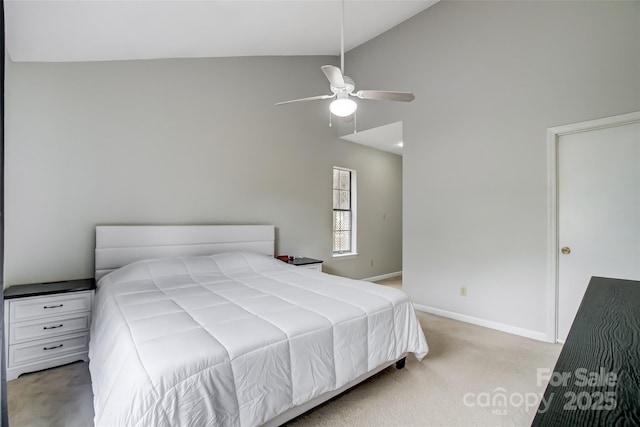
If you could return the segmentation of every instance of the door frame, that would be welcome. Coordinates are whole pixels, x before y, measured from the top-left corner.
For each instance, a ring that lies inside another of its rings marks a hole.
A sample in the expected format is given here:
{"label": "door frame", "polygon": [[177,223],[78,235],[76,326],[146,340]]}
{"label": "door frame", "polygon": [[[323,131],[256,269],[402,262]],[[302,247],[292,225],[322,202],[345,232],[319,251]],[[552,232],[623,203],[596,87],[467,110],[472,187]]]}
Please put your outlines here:
{"label": "door frame", "polygon": [[558,184],[557,180],[559,164],[557,155],[559,139],[565,135],[602,129],[640,122],[640,111],[630,113],[549,128],[547,132],[547,149],[548,157],[547,161],[548,179],[548,263],[547,298],[547,322],[546,333],[547,341],[553,343],[560,342],[557,335],[559,279],[558,274],[559,270],[558,207]]}

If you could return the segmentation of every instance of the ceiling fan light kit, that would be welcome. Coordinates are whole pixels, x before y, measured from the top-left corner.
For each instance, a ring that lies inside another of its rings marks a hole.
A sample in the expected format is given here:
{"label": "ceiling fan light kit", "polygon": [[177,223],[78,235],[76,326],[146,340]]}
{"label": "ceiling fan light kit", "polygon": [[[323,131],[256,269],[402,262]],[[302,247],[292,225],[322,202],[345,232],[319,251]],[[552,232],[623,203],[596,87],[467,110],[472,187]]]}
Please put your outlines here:
{"label": "ceiling fan light kit", "polygon": [[361,99],[409,102],[416,98],[414,94],[409,92],[399,92],[372,90],[359,90],[355,92],[355,84],[353,80],[344,74],[344,0],[342,1],[341,49],[341,68],[331,65],[325,65],[321,67],[330,84],[330,89],[333,95],[322,95],[281,102],[274,104],[277,106],[291,103],[327,99],[333,99],[329,107],[331,114],[341,117],[347,117],[355,113],[358,107],[357,103],[350,98],[350,96],[356,97]]}
{"label": "ceiling fan light kit", "polygon": [[348,95],[344,95],[344,97],[338,96],[336,100],[332,101],[330,105],[330,109],[331,113],[339,117],[347,117],[354,113],[357,109],[357,103],[354,101],[348,98]]}

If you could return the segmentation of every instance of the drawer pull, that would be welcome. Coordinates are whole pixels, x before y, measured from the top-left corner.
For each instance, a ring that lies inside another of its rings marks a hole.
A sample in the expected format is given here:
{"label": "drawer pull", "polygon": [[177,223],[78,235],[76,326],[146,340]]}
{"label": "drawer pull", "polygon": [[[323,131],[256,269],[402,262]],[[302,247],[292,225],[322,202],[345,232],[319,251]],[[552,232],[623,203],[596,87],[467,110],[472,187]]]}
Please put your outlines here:
{"label": "drawer pull", "polygon": [[63,324],[58,324],[60,325],[52,326],[46,326],[42,328],[45,330],[55,329],[58,328],[63,327]]}
{"label": "drawer pull", "polygon": [[56,308],[63,307],[64,304],[61,304],[57,305],[49,306],[45,306],[42,308],[47,309]]}
{"label": "drawer pull", "polygon": [[43,350],[51,350],[63,347],[63,344],[59,344],[59,345],[51,347],[44,347]]}

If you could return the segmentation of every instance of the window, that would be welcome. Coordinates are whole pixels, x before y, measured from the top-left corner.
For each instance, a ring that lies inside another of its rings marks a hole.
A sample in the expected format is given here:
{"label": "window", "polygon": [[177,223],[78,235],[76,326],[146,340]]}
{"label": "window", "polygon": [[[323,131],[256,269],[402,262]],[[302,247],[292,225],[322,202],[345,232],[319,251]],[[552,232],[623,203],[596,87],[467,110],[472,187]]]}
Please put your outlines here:
{"label": "window", "polygon": [[356,171],[348,169],[336,167],[333,168],[333,256],[356,255]]}

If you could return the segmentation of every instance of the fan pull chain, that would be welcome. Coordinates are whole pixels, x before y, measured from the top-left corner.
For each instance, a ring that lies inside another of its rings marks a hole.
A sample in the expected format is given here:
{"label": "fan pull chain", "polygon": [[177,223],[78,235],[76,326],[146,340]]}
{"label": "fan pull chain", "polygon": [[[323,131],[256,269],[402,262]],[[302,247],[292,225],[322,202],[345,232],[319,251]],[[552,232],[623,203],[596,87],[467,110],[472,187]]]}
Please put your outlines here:
{"label": "fan pull chain", "polygon": [[357,133],[357,109],[356,112],[354,114],[354,132],[353,132],[354,134]]}
{"label": "fan pull chain", "polygon": [[329,111],[329,127],[332,127],[332,114],[330,110]]}

